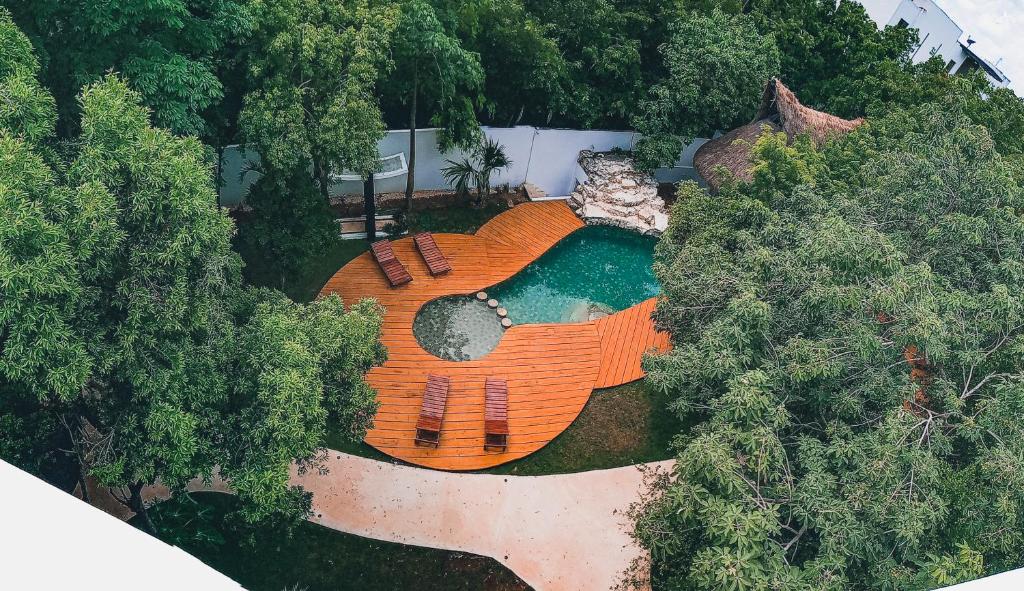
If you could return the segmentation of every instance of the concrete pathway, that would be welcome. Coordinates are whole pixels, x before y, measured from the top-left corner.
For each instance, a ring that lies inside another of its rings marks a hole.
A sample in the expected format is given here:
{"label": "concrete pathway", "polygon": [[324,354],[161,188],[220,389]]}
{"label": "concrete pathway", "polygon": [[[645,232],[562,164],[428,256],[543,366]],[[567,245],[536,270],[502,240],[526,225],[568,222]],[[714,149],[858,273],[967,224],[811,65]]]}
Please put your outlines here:
{"label": "concrete pathway", "polygon": [[[632,525],[626,512],[643,495],[645,471],[636,466],[571,474],[533,477],[450,473],[386,463],[332,451],[325,476],[314,471],[301,476],[293,472],[293,482],[314,493],[312,521],[336,530],[375,539],[485,555],[503,563],[537,591],[602,591],[616,587],[631,564],[646,555],[630,536]],[[124,508],[102,491],[92,491],[94,503],[124,517]],[[672,461],[642,465],[651,470],[669,471]],[[146,493],[150,499],[166,498],[167,490],[155,487]],[[224,483],[215,483],[214,490],[225,492]],[[197,482],[193,490],[209,490]]]}
{"label": "concrete pathway", "polygon": [[[531,477],[450,473],[396,465],[345,455],[332,454],[327,478],[312,473],[294,480],[314,492],[314,521],[330,528],[367,537],[415,545],[470,552],[491,557],[504,564],[537,591],[613,589],[634,560],[645,555],[629,535],[633,526],[625,512],[642,495],[644,474],[637,466],[572,474]],[[671,460],[648,466],[669,470]]]}

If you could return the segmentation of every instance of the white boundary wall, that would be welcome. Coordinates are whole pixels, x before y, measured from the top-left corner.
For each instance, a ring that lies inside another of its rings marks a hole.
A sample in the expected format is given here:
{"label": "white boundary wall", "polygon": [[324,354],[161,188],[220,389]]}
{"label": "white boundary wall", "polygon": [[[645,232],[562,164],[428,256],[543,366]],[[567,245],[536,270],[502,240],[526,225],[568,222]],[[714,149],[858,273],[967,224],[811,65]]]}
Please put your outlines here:
{"label": "white boundary wall", "polygon": [[0,512],[0,589],[24,590],[93,589],[113,591],[144,589],[148,591],[244,591],[240,585],[177,547],[167,544],[0,460],[0,486],[4,492]]}
{"label": "white boundary wall", "polygon": [[[481,128],[485,135],[501,143],[512,162],[511,167],[496,174],[492,181],[493,187],[505,184],[516,187],[528,182],[538,187],[550,196],[568,196],[577,183],[579,152],[583,150],[606,151],[615,149],[632,150],[640,134],[630,131],[553,129],[520,126],[511,128]],[[437,146],[437,129],[418,129],[416,135],[415,190],[446,190],[451,188],[440,173],[447,160],[459,160],[466,154],[458,149],[443,154]],[[258,153],[244,151],[237,146],[228,146],[224,152],[221,171],[223,183],[220,193],[221,205],[232,206],[242,201],[250,185],[259,177],[257,172],[241,173],[253,162],[258,162]],[[675,167],[656,170],[658,181],[675,182],[688,178],[696,178],[692,168],[693,152],[707,140],[699,139],[684,149]],[[408,130],[391,130],[378,144],[379,153],[384,157],[403,152],[408,160]],[[408,175],[401,175],[375,180],[375,190],[379,193],[404,191]],[[362,194],[362,183],[358,181],[338,181],[332,188],[331,195]]]}

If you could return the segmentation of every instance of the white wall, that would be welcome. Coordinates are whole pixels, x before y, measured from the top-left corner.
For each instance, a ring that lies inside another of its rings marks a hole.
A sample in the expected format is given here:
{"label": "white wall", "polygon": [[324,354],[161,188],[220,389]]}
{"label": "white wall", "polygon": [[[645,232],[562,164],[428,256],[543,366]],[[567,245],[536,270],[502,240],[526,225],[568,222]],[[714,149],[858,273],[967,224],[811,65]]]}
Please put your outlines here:
{"label": "white wall", "polygon": [[880,29],[885,27],[889,22],[896,8],[901,2],[901,0],[860,0],[869,17],[874,20]]}
{"label": "white wall", "polygon": [[918,29],[920,45],[912,55],[912,59],[916,64],[928,60],[933,53],[940,55],[944,62],[955,62],[951,69],[958,67],[967,56],[959,45],[959,41],[964,32],[936,3],[930,0],[903,0],[898,6],[887,24],[894,26],[902,19],[912,28]]}
{"label": "white wall", "polygon": [[[520,126],[512,128],[482,128],[485,135],[500,141],[512,162],[509,168],[498,172],[492,180],[494,186],[505,184],[515,187],[527,182],[537,186],[550,196],[569,195],[575,186],[578,153],[583,150],[608,151],[613,149],[632,150],[639,134],[628,131],[551,129]],[[448,190],[450,186],[440,173],[447,160],[458,160],[466,154],[459,150],[443,153],[437,147],[437,129],[420,129],[416,133],[415,189],[420,190]],[[259,160],[258,153],[245,152],[235,145],[225,149],[221,172],[223,183],[220,194],[222,205],[230,206],[239,204],[259,174],[250,172],[242,176],[241,172]],[[700,139],[685,147],[675,167],[658,169],[654,175],[661,181],[670,182],[695,177],[692,168],[693,153],[706,140]],[[404,152],[408,160],[409,130],[391,130],[377,145],[382,157]],[[407,174],[375,180],[375,190],[379,193],[403,191],[406,184]],[[362,183],[358,181],[340,181],[332,186],[332,195],[362,194]]]}
{"label": "white wall", "polygon": [[149,591],[177,590],[242,591],[242,587],[179,548],[167,544],[0,460],[0,487],[3,491],[0,518],[0,589],[23,590],[103,589],[113,591],[145,589]]}

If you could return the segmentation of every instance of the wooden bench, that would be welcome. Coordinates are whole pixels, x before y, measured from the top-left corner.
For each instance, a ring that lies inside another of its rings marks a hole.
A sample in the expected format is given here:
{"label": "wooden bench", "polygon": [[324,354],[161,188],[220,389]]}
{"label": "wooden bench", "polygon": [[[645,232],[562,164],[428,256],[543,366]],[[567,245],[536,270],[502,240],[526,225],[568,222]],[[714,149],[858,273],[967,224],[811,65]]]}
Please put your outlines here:
{"label": "wooden bench", "polygon": [[439,376],[430,374],[428,378],[421,407],[419,418],[416,424],[415,444],[438,448],[440,433],[450,382],[449,378],[445,376]]}
{"label": "wooden bench", "polygon": [[450,272],[452,268],[449,262],[436,243],[431,233],[427,232],[424,232],[414,235],[414,241],[421,255],[428,267],[431,275],[436,276]]}
{"label": "wooden bench", "polygon": [[497,451],[502,452],[506,451],[509,431],[507,413],[507,404],[508,394],[507,381],[503,379],[488,377],[485,383],[485,434],[484,447],[485,451]]}
{"label": "wooden bench", "polygon": [[412,281],[412,277],[404,266],[396,257],[391,244],[389,240],[381,240],[371,244],[371,250],[374,257],[380,266],[392,287],[397,287],[403,285]]}

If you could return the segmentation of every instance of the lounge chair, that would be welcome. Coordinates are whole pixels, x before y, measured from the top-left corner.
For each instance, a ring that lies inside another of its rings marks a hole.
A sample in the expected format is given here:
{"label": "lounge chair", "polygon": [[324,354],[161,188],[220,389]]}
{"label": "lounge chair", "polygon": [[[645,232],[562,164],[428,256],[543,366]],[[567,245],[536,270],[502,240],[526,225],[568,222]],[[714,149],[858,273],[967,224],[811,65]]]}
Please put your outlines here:
{"label": "lounge chair", "polygon": [[426,263],[430,271],[431,275],[436,276],[450,272],[452,268],[449,262],[436,243],[431,233],[427,232],[423,232],[414,235],[414,241],[422,257]]}
{"label": "lounge chair", "polygon": [[508,392],[507,383],[505,379],[487,377],[485,384],[485,436],[484,447],[485,451],[497,451],[502,452],[506,451],[509,431],[507,415],[507,404]]}
{"label": "lounge chair", "polygon": [[397,287],[403,285],[412,281],[412,277],[404,266],[396,257],[391,244],[389,240],[381,240],[371,244],[371,250],[374,257],[380,266],[392,287]]}
{"label": "lounge chair", "polygon": [[415,444],[438,448],[440,433],[450,382],[449,378],[445,376],[428,375],[428,378],[421,407],[419,418],[416,424]]}

